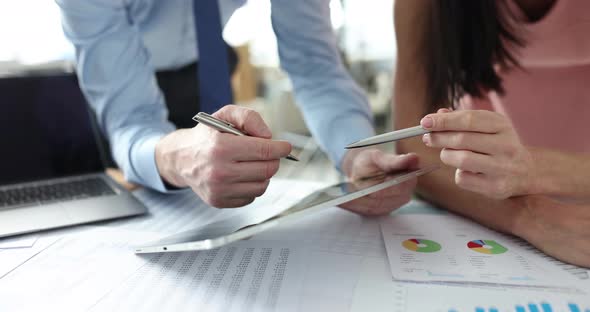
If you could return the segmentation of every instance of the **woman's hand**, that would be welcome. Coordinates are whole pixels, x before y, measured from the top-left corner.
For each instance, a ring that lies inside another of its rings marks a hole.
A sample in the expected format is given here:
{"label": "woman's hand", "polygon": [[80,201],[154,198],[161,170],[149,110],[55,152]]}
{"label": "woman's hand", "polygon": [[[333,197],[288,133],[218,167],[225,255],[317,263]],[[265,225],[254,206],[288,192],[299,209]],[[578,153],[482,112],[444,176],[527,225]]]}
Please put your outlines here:
{"label": "woman's hand", "polygon": [[531,194],[532,190],[533,175],[534,169],[533,158],[529,150],[521,143],[517,134],[509,120],[504,116],[494,112],[482,110],[471,110],[451,111],[447,109],[441,109],[435,114],[430,114],[421,119],[421,126],[433,132],[423,135],[423,141],[428,147],[441,148],[440,159],[446,165],[456,168],[455,181],[459,187],[496,199],[503,199],[519,195]]}

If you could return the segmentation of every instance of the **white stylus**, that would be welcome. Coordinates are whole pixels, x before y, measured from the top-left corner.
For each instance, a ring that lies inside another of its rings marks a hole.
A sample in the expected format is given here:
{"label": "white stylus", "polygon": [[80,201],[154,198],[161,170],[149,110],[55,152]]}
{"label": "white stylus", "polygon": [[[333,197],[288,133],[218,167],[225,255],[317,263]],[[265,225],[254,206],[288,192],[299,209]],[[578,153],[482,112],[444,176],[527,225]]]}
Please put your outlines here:
{"label": "white stylus", "polygon": [[345,147],[347,149],[359,148],[369,146],[395,141],[411,137],[418,136],[431,132],[428,130],[424,129],[420,126],[416,126],[409,128],[403,129],[390,132],[363,139],[359,141],[352,143]]}

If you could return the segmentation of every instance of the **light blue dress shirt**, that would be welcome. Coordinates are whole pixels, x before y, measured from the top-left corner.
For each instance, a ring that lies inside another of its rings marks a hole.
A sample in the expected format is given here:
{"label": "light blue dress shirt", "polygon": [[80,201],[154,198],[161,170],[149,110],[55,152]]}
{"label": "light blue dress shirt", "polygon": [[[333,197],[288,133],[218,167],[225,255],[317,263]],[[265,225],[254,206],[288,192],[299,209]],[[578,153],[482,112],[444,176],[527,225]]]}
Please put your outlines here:
{"label": "light blue dress shirt", "polygon": [[[175,127],[166,119],[168,114],[163,95],[156,82],[155,70],[180,68],[198,59],[192,10],[193,0],[55,0],[61,9],[64,32],[76,48],[77,70],[82,89],[96,113],[101,127],[109,139],[115,160],[123,171],[127,180],[164,192],[166,188],[158,172],[155,160],[155,144],[165,135],[173,131]],[[272,24],[277,37],[281,65],[288,74],[294,86],[296,100],[313,135],[335,164],[339,165],[345,153],[344,146],[359,139],[373,135],[372,115],[364,94],[347,73],[340,59],[330,20],[329,0],[272,0]],[[220,0],[221,22],[226,23],[231,15],[246,0]]]}

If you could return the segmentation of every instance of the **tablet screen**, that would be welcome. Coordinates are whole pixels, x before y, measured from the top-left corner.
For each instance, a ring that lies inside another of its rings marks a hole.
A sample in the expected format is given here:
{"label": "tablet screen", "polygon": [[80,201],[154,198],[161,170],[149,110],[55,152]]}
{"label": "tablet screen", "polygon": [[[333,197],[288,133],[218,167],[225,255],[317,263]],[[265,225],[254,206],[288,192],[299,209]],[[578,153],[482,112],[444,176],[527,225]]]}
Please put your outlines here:
{"label": "tablet screen", "polygon": [[383,175],[353,182],[342,182],[316,191],[300,200],[299,202],[275,216],[256,224],[249,224],[238,229],[225,225],[231,223],[231,220],[225,220],[196,229],[180,233],[136,249],[136,253],[166,252],[196,250],[203,250],[217,248],[235,241],[249,237],[285,222],[290,222],[307,215],[312,214],[327,208],[336,206],[401,183],[411,179],[428,173],[439,168],[437,164],[420,169],[399,172],[395,174]]}

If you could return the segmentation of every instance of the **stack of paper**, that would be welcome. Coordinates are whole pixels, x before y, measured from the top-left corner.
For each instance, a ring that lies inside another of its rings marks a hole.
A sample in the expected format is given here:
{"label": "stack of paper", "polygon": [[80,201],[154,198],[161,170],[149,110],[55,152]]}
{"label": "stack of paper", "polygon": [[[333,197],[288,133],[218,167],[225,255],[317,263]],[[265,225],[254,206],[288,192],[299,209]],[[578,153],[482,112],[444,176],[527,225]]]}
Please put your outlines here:
{"label": "stack of paper", "polygon": [[63,238],[48,251],[25,263],[17,274],[12,274],[0,281],[0,311],[32,311],[47,310],[82,311],[86,310],[105,311],[145,311],[149,310],[192,311],[197,307],[202,311],[239,311],[245,308],[252,310],[295,310],[301,285],[302,251],[296,246],[265,242],[245,241],[220,249],[203,252],[160,254],[138,256],[132,253],[132,246],[154,234],[105,229],[98,229],[71,237]]}

